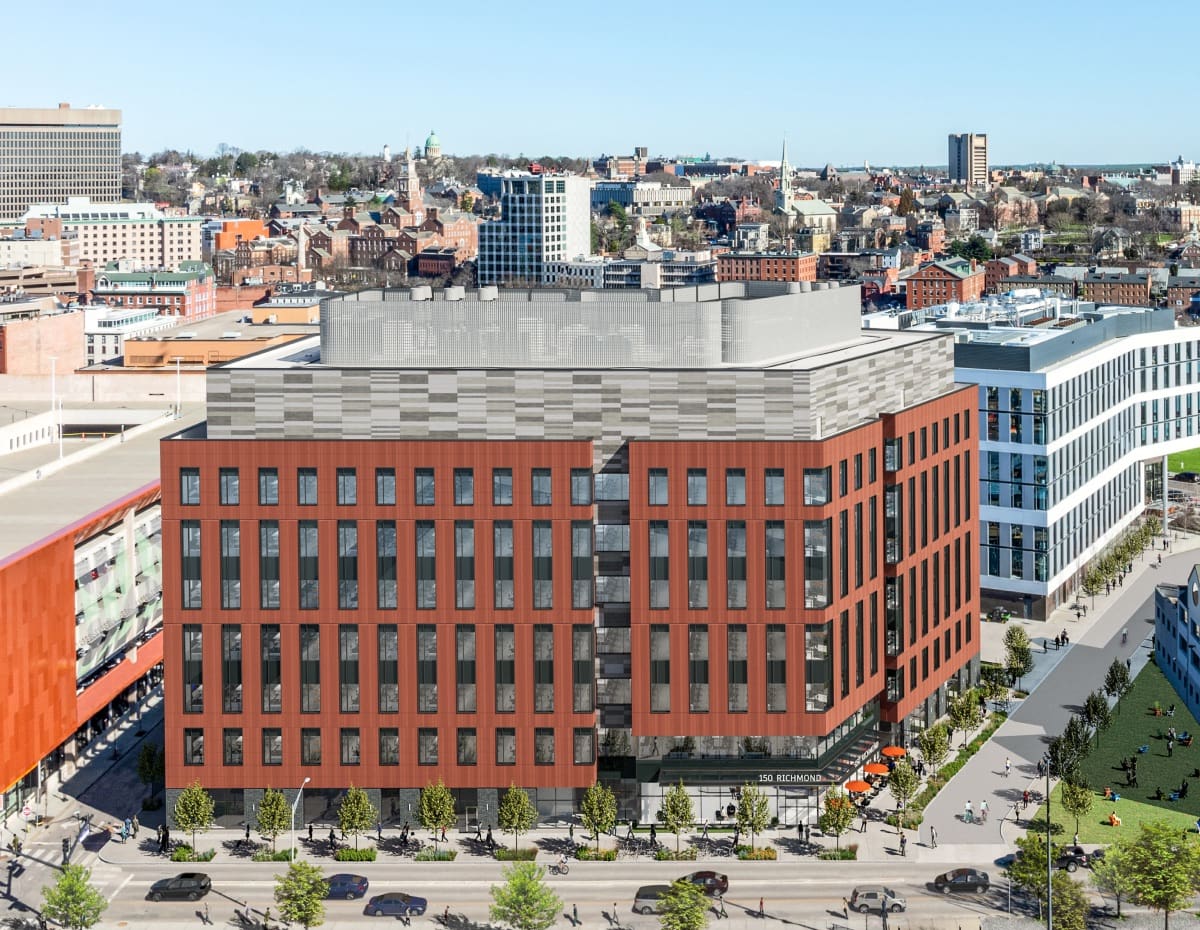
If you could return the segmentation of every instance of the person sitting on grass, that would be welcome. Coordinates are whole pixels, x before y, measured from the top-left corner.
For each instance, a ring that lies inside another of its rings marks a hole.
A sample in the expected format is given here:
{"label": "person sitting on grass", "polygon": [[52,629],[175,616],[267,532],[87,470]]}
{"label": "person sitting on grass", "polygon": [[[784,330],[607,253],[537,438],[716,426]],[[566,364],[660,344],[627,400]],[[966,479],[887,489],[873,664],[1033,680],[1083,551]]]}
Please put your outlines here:
{"label": "person sitting on grass", "polygon": [[1108,820],[1110,826],[1116,827],[1120,827],[1122,822],[1120,817],[1116,814],[1115,810],[1110,813]]}

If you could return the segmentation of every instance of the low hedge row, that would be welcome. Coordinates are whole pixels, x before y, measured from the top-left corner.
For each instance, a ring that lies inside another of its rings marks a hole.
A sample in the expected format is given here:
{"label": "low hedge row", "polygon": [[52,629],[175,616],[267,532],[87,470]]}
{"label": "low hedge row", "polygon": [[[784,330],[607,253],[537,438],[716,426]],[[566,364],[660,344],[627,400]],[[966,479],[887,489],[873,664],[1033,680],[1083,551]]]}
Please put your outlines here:
{"label": "low hedge row", "polygon": [[659,861],[694,861],[697,857],[697,850],[694,848],[685,848],[678,851],[672,849],[660,848],[654,853],[654,858]]}
{"label": "low hedge row", "polygon": [[252,861],[260,862],[273,861],[290,861],[291,857],[291,849],[277,851],[273,852],[268,849],[259,849],[252,854]]}
{"label": "low hedge row", "polygon": [[355,849],[347,847],[340,848],[335,852],[334,859],[342,862],[365,861],[375,862],[377,857],[377,851],[374,846]]}
{"label": "low hedge row", "polygon": [[171,861],[176,862],[205,862],[210,861],[216,856],[216,849],[211,849],[200,851],[194,851],[190,845],[181,843],[175,846],[171,854]]}
{"label": "low hedge row", "polygon": [[617,849],[602,849],[598,852],[592,847],[581,846],[576,849],[576,858],[581,861],[615,861],[617,857]]}
{"label": "low hedge row", "polygon": [[537,848],[533,847],[521,849],[511,849],[504,847],[500,847],[495,850],[495,859],[502,861],[531,861],[535,859],[537,854]]}
{"label": "low hedge row", "polygon": [[414,861],[452,861],[456,859],[458,851],[450,849],[445,849],[423,848],[414,856]]}
{"label": "low hedge row", "polygon": [[820,860],[845,861],[852,860],[857,860],[858,844],[849,844],[847,847],[830,850],[824,850],[817,855]]}
{"label": "low hedge row", "polygon": [[777,860],[777,850],[772,847],[765,847],[752,850],[749,846],[739,846],[737,852],[737,856],[739,860],[753,861],[772,861]]}

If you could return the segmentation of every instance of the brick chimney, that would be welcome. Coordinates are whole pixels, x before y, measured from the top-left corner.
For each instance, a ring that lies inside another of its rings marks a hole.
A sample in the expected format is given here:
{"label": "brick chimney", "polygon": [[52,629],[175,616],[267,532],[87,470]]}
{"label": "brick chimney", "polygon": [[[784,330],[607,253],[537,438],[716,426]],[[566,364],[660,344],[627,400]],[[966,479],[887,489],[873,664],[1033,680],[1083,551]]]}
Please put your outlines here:
{"label": "brick chimney", "polygon": [[977,272],[978,263],[975,258],[970,258],[970,269],[972,273]]}

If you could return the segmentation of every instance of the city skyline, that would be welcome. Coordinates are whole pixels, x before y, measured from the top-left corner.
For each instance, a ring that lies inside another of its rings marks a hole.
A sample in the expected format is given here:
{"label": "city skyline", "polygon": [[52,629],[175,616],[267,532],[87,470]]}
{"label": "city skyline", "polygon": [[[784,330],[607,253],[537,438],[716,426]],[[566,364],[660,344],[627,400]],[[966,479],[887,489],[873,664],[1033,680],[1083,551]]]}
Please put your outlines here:
{"label": "city skyline", "polygon": [[[493,10],[468,0],[451,21],[429,10],[367,9],[362,32],[344,21],[323,31],[302,3],[282,19],[275,10],[215,2],[201,19],[158,8],[137,34],[154,51],[174,50],[169,67],[145,68],[156,55],[111,57],[103,70],[87,67],[97,46],[129,42],[126,25],[137,8],[124,0],[125,16],[68,0],[64,13],[76,26],[54,39],[59,68],[40,76],[37,87],[3,103],[16,106],[107,105],[124,110],[124,150],[147,153],[169,148],[210,155],[221,142],[251,150],[310,150],[361,153],[419,145],[432,127],[450,154],[600,155],[646,145],[656,154],[734,155],[756,160],[775,159],[786,134],[794,164],[943,165],[947,132],[987,132],[993,164],[1048,162],[1096,164],[1144,163],[1197,155],[1199,130],[1178,123],[1167,95],[1146,99],[1143,88],[1174,79],[1172,65],[1186,54],[1184,31],[1170,32],[1136,21],[1121,24],[1120,46],[1157,49],[1139,65],[1139,81],[1098,86],[1095,69],[1073,66],[1068,55],[1039,54],[1048,38],[1059,37],[1063,49],[1086,49],[1089,59],[1119,50],[1118,38],[1103,15],[1081,20],[1069,11],[1016,2],[1002,23],[950,7],[884,34],[877,24],[889,11],[870,1],[855,21],[877,25],[858,31],[831,10],[771,13],[772,36],[792,32],[804,45],[803,56],[751,55],[750,79],[723,77],[715,56],[708,77],[695,62],[730,25],[727,11],[704,1],[685,19],[651,7],[639,14],[637,34],[648,36],[641,48],[622,35],[631,22],[564,9],[553,17],[496,17]],[[20,47],[45,41],[39,11],[25,6],[10,12],[9,32]],[[1100,89],[1107,113],[1137,112],[1139,133],[1112,133],[1110,120],[1082,119]],[[875,54],[898,69],[845,66],[855,46],[865,66]],[[411,52],[407,63],[376,36],[393,36]],[[638,96],[638,106],[605,106],[625,93]],[[975,81],[968,72],[980,61],[990,67]],[[970,59],[950,53],[970,39]],[[677,107],[681,93],[704,105]],[[496,88],[497,100],[480,98],[480,88]],[[537,54],[511,56],[532,41]],[[1003,74],[1001,87],[986,84],[992,74]],[[737,127],[722,118],[736,112]]]}

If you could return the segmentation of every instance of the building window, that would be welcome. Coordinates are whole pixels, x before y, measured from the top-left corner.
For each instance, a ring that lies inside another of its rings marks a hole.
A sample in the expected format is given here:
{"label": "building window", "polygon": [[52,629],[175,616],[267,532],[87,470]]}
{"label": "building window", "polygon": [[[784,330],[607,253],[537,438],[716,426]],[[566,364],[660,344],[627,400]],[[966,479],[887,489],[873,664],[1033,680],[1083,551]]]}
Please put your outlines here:
{"label": "building window", "polygon": [[456,708],[459,713],[474,713],[477,708],[476,679],[476,638],[475,627],[470,625],[459,625],[456,629]]}
{"label": "building window", "polygon": [[575,728],[573,734],[573,757],[575,765],[592,765],[595,761],[595,739],[594,730],[590,728]]}
{"label": "building window", "polygon": [[860,490],[863,485],[863,458],[862,453],[856,453],[853,458],[853,477],[855,490]]}
{"label": "building window", "polygon": [[438,731],[434,728],[419,728],[418,733],[418,761],[420,765],[438,765]]}
{"label": "building window", "polygon": [[394,506],[396,502],[396,476],[394,468],[377,468],[375,472],[376,488],[376,505],[381,506]]}
{"label": "building window", "polygon": [[572,627],[572,660],[573,712],[578,713],[591,713],[594,709],[595,639],[594,627],[590,624],[577,624]]}
{"label": "building window", "polygon": [[418,506],[433,506],[435,502],[435,477],[433,468],[416,468],[414,474],[414,503]]}
{"label": "building window", "polygon": [[766,469],[764,477],[765,481],[765,504],[769,506],[783,506],[785,502],[784,469]]}
{"label": "building window", "polygon": [[200,474],[198,468],[181,468],[180,473],[180,504],[186,506],[198,506],[200,502]]}
{"label": "building window", "polygon": [[571,469],[571,503],[575,506],[586,506],[592,504],[592,473],[590,469]]}
{"label": "building window", "polygon": [[240,524],[236,521],[220,521],[220,561],[221,605],[223,609],[239,609],[241,605],[240,578]]}
{"label": "building window", "polygon": [[779,624],[771,624],[766,627],[766,692],[767,712],[782,713],[787,711],[786,644],[786,626]]}
{"label": "building window", "polygon": [[668,500],[667,469],[650,469],[648,473],[648,504],[654,506],[667,506]]}
{"label": "building window", "polygon": [[727,626],[727,670],[728,692],[728,711],[732,713],[744,713],[748,711],[748,657],[747,626],[739,624]]}
{"label": "building window", "polygon": [[220,468],[219,473],[219,500],[221,505],[230,506],[240,505],[239,473],[237,468]]}
{"label": "building window", "polygon": [[746,485],[745,470],[741,468],[726,470],[726,506],[744,506],[746,502]]}
{"label": "building window", "polygon": [[689,506],[707,506],[707,477],[705,469],[687,469],[687,502]]}
{"label": "building window", "polygon": [[553,561],[552,524],[548,521],[534,521],[532,527],[532,536],[533,608],[538,609],[551,609],[553,605]]}
{"label": "building window", "polygon": [[831,653],[832,622],[805,625],[805,710],[809,712],[825,712],[832,704],[832,657]]}
{"label": "building window", "polygon": [[765,582],[766,608],[771,609],[781,609],[786,607],[786,549],[785,526],[784,521],[767,521],[765,525]]}
{"label": "building window", "polygon": [[358,540],[357,525],[356,521],[339,521],[337,526],[338,542],[338,587],[339,609],[358,609],[358,563],[357,544]]}
{"label": "building window", "polygon": [[184,730],[184,765],[204,765],[204,730],[197,728],[189,728]]}
{"label": "building window", "polygon": [[840,658],[839,663],[840,695],[843,699],[849,695],[850,687],[850,640],[849,617],[848,611],[843,610],[840,615],[839,622],[839,634],[838,641]]}
{"label": "building window", "polygon": [[473,470],[469,468],[456,468],[453,473],[454,493],[454,504],[461,506],[469,506],[474,504],[473,477]]}
{"label": "building window", "polygon": [[358,728],[343,728],[340,733],[341,753],[341,765],[360,765],[361,757],[360,732]]}
{"label": "building window", "polygon": [[259,554],[260,604],[261,609],[279,609],[280,601],[279,527],[278,521],[260,521],[259,528],[260,550]]}
{"label": "building window", "polygon": [[352,468],[336,468],[336,482],[337,504],[341,506],[352,506],[357,504],[357,483],[356,470]]}
{"label": "building window", "polygon": [[385,624],[378,627],[378,665],[377,670],[379,686],[379,709],[381,713],[398,713],[398,627],[393,624]]}
{"label": "building window", "polygon": [[243,762],[243,732],[241,728],[228,728],[223,730],[223,761],[225,766],[241,766]]}
{"label": "building window", "polygon": [[459,728],[457,732],[457,761],[459,765],[465,766],[477,764],[477,738],[475,728]]}
{"label": "building window", "polygon": [[536,468],[531,471],[531,491],[532,497],[531,501],[534,506],[548,506],[552,504],[551,470],[543,468]]}
{"label": "building window", "polygon": [[547,624],[539,624],[534,626],[534,712],[554,712],[554,628]]}
{"label": "building window", "polygon": [[668,525],[667,521],[650,521],[648,526],[649,536],[649,605],[651,609],[669,609],[670,596],[669,587],[669,548]]}
{"label": "building window", "polygon": [[436,548],[435,525],[433,521],[417,521],[415,525],[415,541],[416,607],[420,609],[436,609]]}
{"label": "building window", "polygon": [[417,655],[416,660],[418,712],[436,712],[438,708],[437,681],[437,630],[434,625],[422,624],[417,627]]}
{"label": "building window", "polygon": [[650,626],[650,712],[665,713],[670,711],[670,649],[669,626],[656,624]]}
{"label": "building window", "polygon": [[727,608],[732,609],[745,609],[747,605],[746,528],[744,521],[728,521],[726,525],[727,559],[726,571],[727,591]]}
{"label": "building window", "polygon": [[811,506],[826,505],[830,499],[831,470],[827,467],[816,469],[805,469],[803,473],[803,482],[804,504]]}
{"label": "building window", "polygon": [[188,624],[183,626],[183,665],[184,713],[202,713],[204,709],[203,682],[203,638],[202,627],[197,624]]}
{"label": "building window", "polygon": [[262,732],[262,756],[264,765],[282,765],[283,759],[282,730],[278,728],[264,728]]}
{"label": "building window", "polygon": [[260,678],[262,685],[262,709],[264,713],[280,713],[282,708],[281,661],[281,640],[280,625],[268,624],[260,627]]}
{"label": "building window", "polygon": [[343,713],[353,713],[360,711],[359,648],[359,634],[357,626],[343,624],[339,629],[339,672],[340,708]]}
{"label": "building window", "polygon": [[593,604],[593,531],[591,521],[573,521],[571,527],[572,553],[571,561],[572,571],[572,607],[576,609],[591,608]]}
{"label": "building window", "polygon": [[315,506],[317,502],[317,470],[313,468],[300,468],[297,473],[298,489],[298,504],[304,506]]}
{"label": "building window", "polygon": [[554,730],[549,728],[536,728],[534,733],[535,751],[535,765],[553,765],[555,760]]}
{"label": "building window", "polygon": [[222,629],[222,684],[223,700],[222,707],[224,713],[241,713],[243,700],[242,647],[242,635],[240,626],[226,624]]}
{"label": "building window", "polygon": [[828,606],[831,586],[831,568],[829,556],[829,539],[831,531],[831,521],[804,521],[804,566],[805,608],[810,609],[818,609]]}
{"label": "building window", "polygon": [[380,728],[379,733],[379,764],[388,766],[399,765],[399,751],[400,741],[398,728]]}
{"label": "building window", "polygon": [[320,679],[320,627],[314,624],[302,624],[300,628],[300,671],[301,693],[301,711],[305,713],[319,713],[321,708]]}
{"label": "building window", "polygon": [[515,638],[514,627],[510,625],[497,625],[494,629],[494,668],[496,713],[510,713],[515,711]]}
{"label": "building window", "polygon": [[302,728],[301,733],[301,765],[321,765],[321,731],[316,728]]}
{"label": "building window", "polygon": [[496,765],[516,765],[516,731],[512,728],[497,728],[496,733]]}
{"label": "building window", "polygon": [[494,542],[493,567],[495,609],[512,609],[514,605],[514,596],[513,527],[511,521],[496,521],[493,525]]}
{"label": "building window", "polygon": [[376,525],[377,546],[376,553],[377,595],[379,609],[395,609],[398,605],[397,575],[396,526],[395,521],[378,521]]}
{"label": "building window", "polygon": [[455,536],[455,606],[459,609],[473,609],[475,605],[475,555],[474,551],[475,537],[474,524],[470,521],[457,521],[454,528]]}
{"label": "building window", "polygon": [[195,520],[183,520],[181,524],[181,605],[183,609],[200,609],[202,605],[201,560],[201,529],[200,522]]}
{"label": "building window", "polygon": [[303,609],[317,609],[319,605],[319,560],[318,521],[298,521],[298,563],[299,607]]}
{"label": "building window", "polygon": [[706,609],[708,605],[708,544],[707,523],[703,521],[688,521],[688,554],[687,558],[688,578],[688,605],[690,609]]}
{"label": "building window", "polygon": [[689,710],[694,713],[709,712],[709,642],[708,627],[704,625],[690,625],[688,635]]}
{"label": "building window", "polygon": [[511,506],[513,502],[513,477],[511,468],[495,468],[492,473],[493,481],[493,505],[498,506]]}

